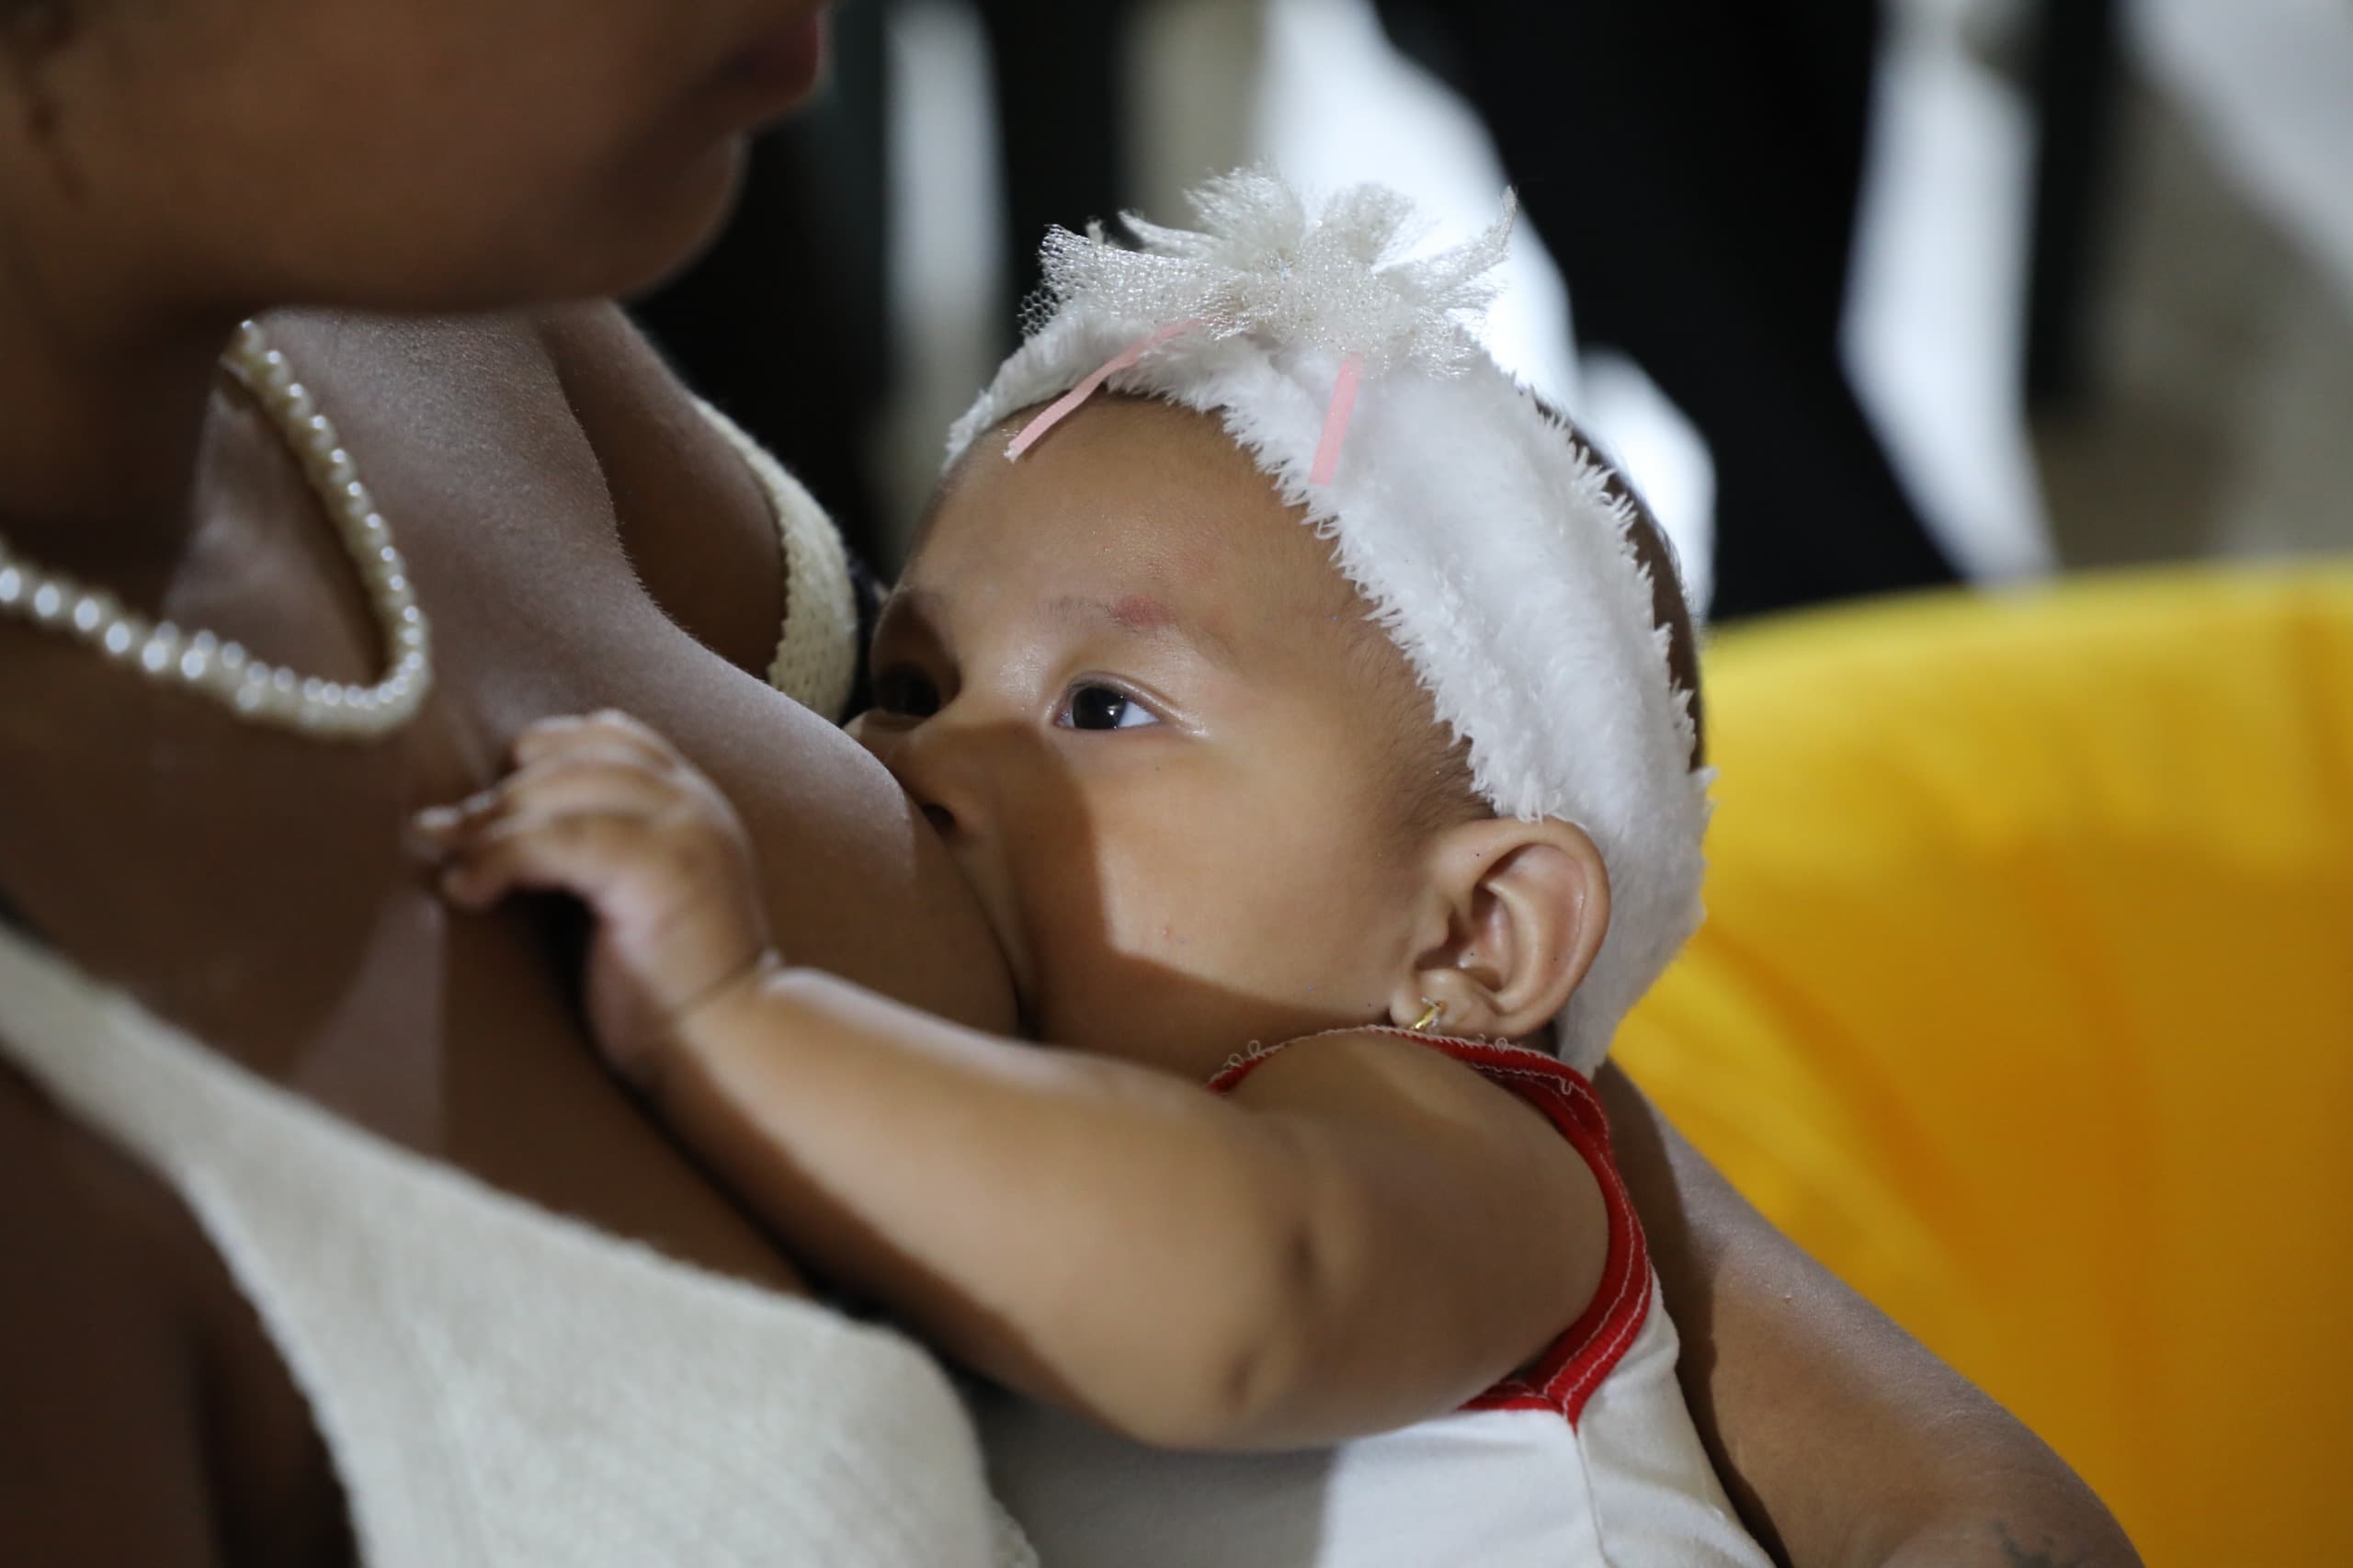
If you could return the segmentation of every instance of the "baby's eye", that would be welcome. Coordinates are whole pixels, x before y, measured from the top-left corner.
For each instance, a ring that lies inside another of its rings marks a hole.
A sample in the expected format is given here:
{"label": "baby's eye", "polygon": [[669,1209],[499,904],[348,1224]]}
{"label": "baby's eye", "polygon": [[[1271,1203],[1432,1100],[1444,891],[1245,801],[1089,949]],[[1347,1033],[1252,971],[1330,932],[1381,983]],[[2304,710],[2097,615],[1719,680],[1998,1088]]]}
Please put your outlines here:
{"label": "baby's eye", "polygon": [[940,695],[935,684],[919,671],[901,665],[881,671],[874,678],[874,708],[890,716],[920,720],[936,714],[941,707]]}
{"label": "baby's eye", "polygon": [[1099,684],[1086,684],[1073,689],[1057,722],[1065,727],[1085,731],[1109,731],[1146,727],[1159,724],[1163,721],[1143,705],[1117,688]]}

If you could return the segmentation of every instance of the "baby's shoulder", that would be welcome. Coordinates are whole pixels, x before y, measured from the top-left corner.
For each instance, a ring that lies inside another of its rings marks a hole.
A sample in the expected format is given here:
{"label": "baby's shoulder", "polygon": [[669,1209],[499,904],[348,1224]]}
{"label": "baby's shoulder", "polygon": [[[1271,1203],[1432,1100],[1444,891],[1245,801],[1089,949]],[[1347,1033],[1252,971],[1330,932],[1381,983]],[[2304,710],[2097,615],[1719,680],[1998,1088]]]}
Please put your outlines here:
{"label": "baby's shoulder", "polygon": [[1232,1057],[1210,1082],[1212,1090],[1232,1094],[1262,1078],[1318,1077],[1358,1074],[1369,1067],[1428,1084],[1460,1084],[1466,1075],[1509,1088],[1524,1096],[1533,1091],[1595,1102],[1594,1086],[1586,1076],[1550,1053],[1513,1042],[1445,1035],[1383,1025],[1366,1025],[1332,1029],[1269,1045],[1256,1042]]}
{"label": "baby's shoulder", "polygon": [[1331,1030],[1270,1046],[1256,1045],[1231,1060],[1211,1081],[1211,1089],[1252,1108],[1282,1113],[1391,1121],[1401,1133],[1444,1132],[1449,1142],[1471,1131],[1500,1159],[1524,1158],[1533,1145],[1555,1159],[1568,1144],[1584,1166],[1608,1158],[1607,1122],[1593,1086],[1582,1074],[1550,1054],[1514,1043],[1452,1037],[1381,1025]]}

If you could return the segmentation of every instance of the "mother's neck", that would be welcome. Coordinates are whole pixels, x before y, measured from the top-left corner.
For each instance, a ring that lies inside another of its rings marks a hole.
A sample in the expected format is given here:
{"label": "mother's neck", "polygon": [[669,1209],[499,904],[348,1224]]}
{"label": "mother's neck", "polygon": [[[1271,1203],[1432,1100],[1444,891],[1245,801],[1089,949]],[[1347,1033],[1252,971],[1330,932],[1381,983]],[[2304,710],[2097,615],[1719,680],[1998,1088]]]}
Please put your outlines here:
{"label": "mother's neck", "polygon": [[118,221],[105,192],[90,189],[56,163],[54,149],[29,143],[16,107],[0,98],[0,530],[17,551],[46,566],[108,584],[168,569],[193,525],[191,500],[220,354],[244,311],[193,304],[184,292],[188,270],[153,252],[150,237]]}
{"label": "mother's neck", "polygon": [[191,502],[210,400],[218,381],[218,356],[235,324],[233,317],[139,338],[119,333],[81,334],[13,290],[0,275],[0,406],[9,413],[0,423],[0,530],[18,551],[50,567],[101,580],[150,574],[176,554],[194,523]]}

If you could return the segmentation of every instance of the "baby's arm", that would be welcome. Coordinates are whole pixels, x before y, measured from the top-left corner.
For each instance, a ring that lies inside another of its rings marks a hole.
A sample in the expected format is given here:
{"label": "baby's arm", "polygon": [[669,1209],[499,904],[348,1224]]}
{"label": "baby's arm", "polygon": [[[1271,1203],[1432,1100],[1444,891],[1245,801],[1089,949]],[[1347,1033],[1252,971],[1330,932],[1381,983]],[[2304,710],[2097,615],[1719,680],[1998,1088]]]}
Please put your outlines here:
{"label": "baby's arm", "polygon": [[780,971],[726,994],[691,1018],[649,1092],[662,1113],[816,1263],[883,1298],[943,1350],[1030,1395],[1072,1407],[1142,1440],[1184,1447],[1253,1448],[1321,1442],[1402,1425],[1455,1406],[1534,1356],[1578,1313],[1598,1277],[1603,1221],[1588,1172],[1536,1114],[1464,1069],[1391,1039],[1338,1037],[1285,1053],[1247,1080],[1233,1104],[1148,1068],[973,1034],[812,971]]}
{"label": "baby's arm", "polygon": [[741,836],[716,794],[654,737],[623,721],[543,726],[517,748],[525,766],[495,792],[427,826],[445,854],[449,896],[480,906],[522,888],[561,889],[581,896],[599,916],[589,980],[592,1020],[607,1051],[669,1122],[814,1264],[889,1303],[943,1350],[1012,1386],[1152,1443],[1200,1448],[1282,1448],[1385,1429],[1449,1409],[1535,1357],[1586,1305],[1604,1264],[1606,1221],[1593,1173],[1537,1112],[1465,1068],[1393,1037],[1336,1035],[1285,1051],[1222,1100],[1201,1086],[1142,1066],[982,1035],[768,957]]}

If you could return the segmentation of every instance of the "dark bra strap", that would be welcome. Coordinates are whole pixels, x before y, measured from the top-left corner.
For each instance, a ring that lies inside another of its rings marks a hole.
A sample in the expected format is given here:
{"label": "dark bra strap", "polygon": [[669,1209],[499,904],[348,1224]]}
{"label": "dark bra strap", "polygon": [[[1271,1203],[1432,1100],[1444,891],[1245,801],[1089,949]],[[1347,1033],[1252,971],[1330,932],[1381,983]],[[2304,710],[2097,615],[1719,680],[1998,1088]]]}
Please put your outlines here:
{"label": "dark bra strap", "polygon": [[0,926],[6,926],[26,937],[40,940],[40,935],[29,920],[25,917],[9,899],[5,890],[0,890]]}
{"label": "dark bra strap", "polygon": [[853,689],[847,711],[841,715],[840,722],[846,723],[872,706],[870,654],[873,636],[885,594],[883,585],[857,551],[846,551],[857,621],[857,651]]}

